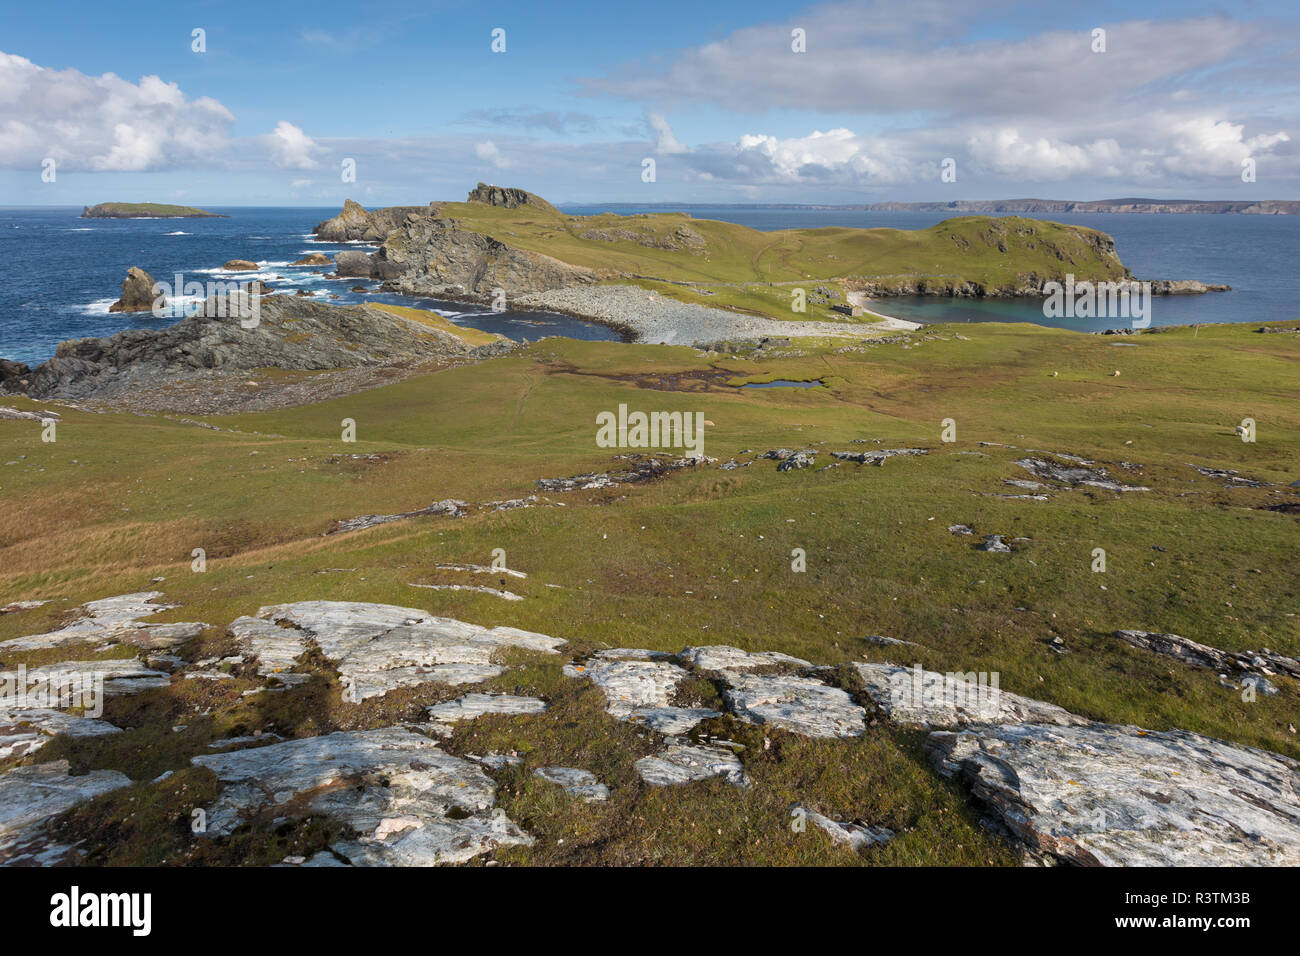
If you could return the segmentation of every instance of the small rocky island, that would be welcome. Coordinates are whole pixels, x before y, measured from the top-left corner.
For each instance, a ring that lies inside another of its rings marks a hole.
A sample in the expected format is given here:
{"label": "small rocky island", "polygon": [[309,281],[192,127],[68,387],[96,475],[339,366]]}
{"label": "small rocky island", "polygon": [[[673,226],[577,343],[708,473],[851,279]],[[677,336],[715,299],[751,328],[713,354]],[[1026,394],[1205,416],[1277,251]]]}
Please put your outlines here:
{"label": "small rocky island", "polygon": [[84,207],[80,218],[117,219],[150,218],[229,218],[229,216],[214,213],[195,207],[154,203],[130,203],[111,202],[98,204],[92,207]]}

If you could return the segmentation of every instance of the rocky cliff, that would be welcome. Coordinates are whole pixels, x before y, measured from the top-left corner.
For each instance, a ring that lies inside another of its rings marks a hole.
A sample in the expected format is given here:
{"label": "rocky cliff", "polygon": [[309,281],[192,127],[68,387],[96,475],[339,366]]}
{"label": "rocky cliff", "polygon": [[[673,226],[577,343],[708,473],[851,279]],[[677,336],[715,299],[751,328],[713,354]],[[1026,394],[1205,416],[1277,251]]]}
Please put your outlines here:
{"label": "rocky cliff", "polygon": [[498,288],[509,294],[540,292],[559,287],[592,283],[601,278],[598,272],[571,265],[538,252],[515,248],[482,233],[466,230],[454,219],[408,216],[401,226],[391,232],[380,249],[369,256],[349,251],[335,257],[339,276],[387,278],[386,288],[410,295],[489,296]]}
{"label": "rocky cliff", "polygon": [[423,217],[436,215],[440,204],[432,203],[426,206],[405,206],[387,207],[368,211],[354,200],[348,199],[339,215],[318,224],[313,230],[318,239],[332,242],[355,241],[382,242],[389,232],[395,228],[410,216]]}
{"label": "rocky cliff", "polygon": [[523,189],[490,185],[479,182],[475,188],[468,193],[467,202],[477,202],[504,208],[518,208],[524,206],[533,206],[552,213],[560,212],[553,205],[540,197]]}
{"label": "rocky cliff", "polygon": [[252,369],[328,370],[396,364],[459,356],[475,357],[497,351],[497,345],[474,348],[452,334],[380,310],[362,306],[328,306],[297,297],[264,296],[259,299],[258,325],[246,329],[237,317],[190,316],[162,330],[132,329],[107,337],[62,342],[53,358],[35,368],[9,361],[0,366],[0,391],[26,394],[35,398],[110,398],[126,396],[133,391],[174,383],[195,370],[219,370],[245,373]]}

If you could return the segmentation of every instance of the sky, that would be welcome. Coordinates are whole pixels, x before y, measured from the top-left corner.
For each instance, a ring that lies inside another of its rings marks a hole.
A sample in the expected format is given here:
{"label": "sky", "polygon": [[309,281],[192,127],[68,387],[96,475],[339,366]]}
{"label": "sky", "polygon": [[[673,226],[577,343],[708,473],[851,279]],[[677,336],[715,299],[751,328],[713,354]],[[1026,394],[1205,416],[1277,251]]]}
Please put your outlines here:
{"label": "sky", "polygon": [[347,197],[371,207],[461,198],[478,181],[526,188],[558,203],[853,203],[1030,197],[1077,198],[1300,199],[1300,4],[1285,2],[1002,2],[998,0],[870,0],[805,4],[723,0],[628,2],[335,2],[53,3],[7,4],[0,30],[0,205],[86,205],[104,201],[158,201],[206,206],[265,205],[337,206]]}

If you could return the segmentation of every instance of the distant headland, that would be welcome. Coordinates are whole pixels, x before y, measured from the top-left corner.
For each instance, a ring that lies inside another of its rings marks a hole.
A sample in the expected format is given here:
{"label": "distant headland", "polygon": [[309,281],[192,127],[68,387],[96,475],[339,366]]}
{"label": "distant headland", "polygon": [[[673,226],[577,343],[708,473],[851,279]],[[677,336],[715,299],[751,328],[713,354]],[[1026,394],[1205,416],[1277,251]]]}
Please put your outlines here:
{"label": "distant headland", "polygon": [[195,207],[154,203],[130,203],[111,202],[83,208],[82,218],[121,219],[144,218],[230,218],[224,215],[214,213]]}
{"label": "distant headland", "polygon": [[675,209],[707,208],[725,205],[740,208],[767,209],[807,209],[891,212],[941,212],[983,214],[1022,213],[1053,214],[1067,213],[1208,214],[1300,215],[1300,201],[1290,200],[1229,201],[1223,200],[1170,200],[1139,198],[1127,198],[1087,201],[1027,199],[906,202],[887,201],[868,204],[767,203],[739,204],[675,203],[653,204],[619,203],[593,204],[594,208],[668,208]]}

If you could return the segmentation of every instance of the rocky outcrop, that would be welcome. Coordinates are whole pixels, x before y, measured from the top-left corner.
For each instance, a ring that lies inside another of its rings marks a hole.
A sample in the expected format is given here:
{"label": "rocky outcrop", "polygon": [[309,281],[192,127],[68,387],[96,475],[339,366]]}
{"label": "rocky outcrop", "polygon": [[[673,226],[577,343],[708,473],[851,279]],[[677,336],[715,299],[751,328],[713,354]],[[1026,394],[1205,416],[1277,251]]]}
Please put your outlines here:
{"label": "rocky outcrop", "polygon": [[1196,280],[1152,280],[1151,285],[1152,294],[1159,295],[1194,295],[1218,292],[1231,291],[1232,286],[1225,284],[1209,284]]}
{"label": "rocky outcrop", "polygon": [[554,206],[537,195],[518,188],[490,185],[479,182],[475,188],[469,192],[466,202],[477,202],[504,208],[518,208],[524,206],[531,206],[554,213],[559,212]]}
{"label": "rocky outcrop", "polygon": [[[156,281],[149,273],[137,267],[130,267],[122,284],[120,299],[109,307],[109,313],[153,311],[156,296],[153,290]],[[166,308],[166,301],[159,301],[160,308]]]}
{"label": "rocky outcrop", "polygon": [[64,861],[74,852],[72,847],[54,842],[42,832],[48,820],[94,797],[129,785],[131,780],[116,770],[96,770],[75,777],[69,773],[70,766],[67,759],[17,768],[0,775],[0,865],[48,865]]}
{"label": "rocky outcrop", "polygon": [[367,731],[341,732],[219,754],[195,756],[191,762],[214,772],[225,788],[207,811],[207,834],[226,837],[243,823],[269,814],[282,817],[288,804],[338,820],[358,835],[331,843],[332,853],[354,866],[425,866],[462,862],[501,846],[532,844],[532,839],[495,806],[496,785],[476,763],[443,752],[433,740],[403,728],[391,727]]}
{"label": "rocky outcrop", "polygon": [[1013,724],[931,734],[926,746],[942,774],[960,778],[1011,833],[1034,850],[1075,864],[1119,866],[1300,865],[1300,763],[1286,757],[1182,731],[1154,732],[1133,727],[1099,724],[1072,727]]}
{"label": "rocky outcrop", "polygon": [[317,252],[311,252],[290,263],[295,266],[305,265],[330,265],[332,261],[329,257],[323,253]]}
{"label": "rocky outcrop", "polygon": [[[256,618],[241,618],[230,624],[230,632],[250,654],[260,657],[266,647],[279,667],[316,647],[337,668],[345,702],[355,703],[387,693],[393,689],[434,682],[452,685],[480,682],[505,672],[507,666],[493,662],[495,654],[511,649],[554,653],[565,640],[507,627],[486,628],[447,618],[436,617],[420,609],[366,603],[319,601],[261,607]],[[284,633],[278,636],[267,628],[266,621],[280,626]],[[297,654],[293,654],[292,642],[298,642]]]}
{"label": "rocky outcrop", "polygon": [[74,340],[60,344],[54,357],[34,369],[14,374],[6,384],[27,381],[24,391],[33,398],[128,398],[137,390],[165,386],[187,372],[197,370],[244,371],[269,367],[294,370],[325,370],[392,365],[457,356],[478,357],[480,353],[453,334],[384,311],[361,306],[331,306],[296,297],[264,296],[256,300],[255,320],[238,318],[235,297],[213,296],[205,309],[161,330],[129,329],[109,337]]}
{"label": "rocky outcrop", "polygon": [[199,635],[207,625],[199,622],[186,622],[161,624],[145,622],[143,618],[172,609],[178,605],[156,603],[163,592],[154,591],[134,593],[91,601],[78,608],[79,616],[63,627],[51,632],[9,639],[0,643],[0,651],[22,651],[45,650],[82,644],[108,645],[129,644],[148,650],[159,650],[173,648]]}
{"label": "rocky outcrop", "polygon": [[372,267],[371,276],[397,275],[385,286],[393,291],[410,295],[489,296],[501,288],[507,295],[541,292],[566,286],[594,283],[602,277],[596,271],[572,265],[535,251],[514,248],[490,236],[462,228],[456,219],[417,217],[408,219],[386,237],[383,247],[371,257]]}
{"label": "rocky outcrop", "polygon": [[388,207],[369,211],[353,200],[347,199],[340,214],[317,225],[313,230],[318,240],[333,242],[382,242],[389,232],[412,216],[418,218],[436,215],[440,204],[432,203],[426,206],[408,206]]}
{"label": "rocky outcrop", "polygon": [[252,271],[257,269],[258,265],[255,261],[242,259],[234,259],[226,261],[221,268],[226,271]]}

